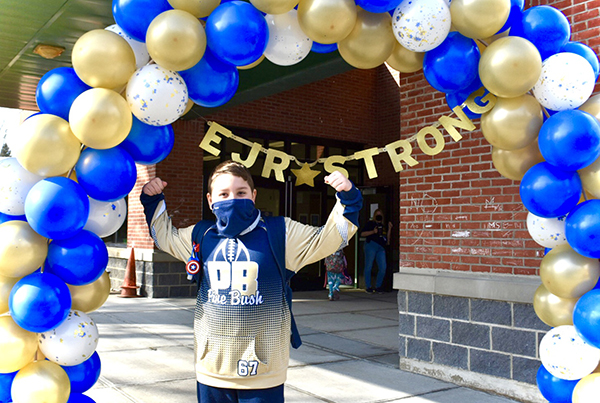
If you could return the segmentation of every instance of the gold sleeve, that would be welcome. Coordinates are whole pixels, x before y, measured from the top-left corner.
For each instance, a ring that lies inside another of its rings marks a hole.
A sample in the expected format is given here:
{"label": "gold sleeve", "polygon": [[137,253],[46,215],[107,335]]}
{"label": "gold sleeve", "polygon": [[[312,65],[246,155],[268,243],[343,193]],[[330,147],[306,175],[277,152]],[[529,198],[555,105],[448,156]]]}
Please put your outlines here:
{"label": "gold sleeve", "polygon": [[167,213],[165,201],[161,201],[152,218],[150,231],[156,246],[161,250],[186,263],[192,254],[192,232],[195,225],[180,229],[175,228],[172,224],[172,220]]}
{"label": "gold sleeve", "polygon": [[357,231],[358,227],[344,217],[344,207],[338,199],[324,226],[320,227],[315,227],[307,225],[285,218],[286,228],[286,268],[296,272],[306,265],[316,262],[332,254],[342,247],[347,246],[349,241]]}

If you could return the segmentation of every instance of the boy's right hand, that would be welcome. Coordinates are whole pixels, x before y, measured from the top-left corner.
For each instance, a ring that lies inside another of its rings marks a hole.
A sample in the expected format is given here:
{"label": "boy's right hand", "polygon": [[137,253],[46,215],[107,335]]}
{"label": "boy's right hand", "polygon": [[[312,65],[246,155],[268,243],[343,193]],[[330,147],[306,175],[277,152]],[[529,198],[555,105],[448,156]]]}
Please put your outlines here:
{"label": "boy's right hand", "polygon": [[145,184],[142,189],[142,192],[147,195],[150,196],[161,194],[166,186],[167,186],[167,182],[165,182],[161,179],[157,177],[150,181]]}

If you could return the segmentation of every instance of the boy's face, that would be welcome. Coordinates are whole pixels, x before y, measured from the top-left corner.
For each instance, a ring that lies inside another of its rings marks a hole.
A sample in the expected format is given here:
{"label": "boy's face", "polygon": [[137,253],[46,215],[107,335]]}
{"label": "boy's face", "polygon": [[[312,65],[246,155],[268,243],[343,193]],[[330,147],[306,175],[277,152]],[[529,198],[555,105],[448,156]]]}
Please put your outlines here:
{"label": "boy's face", "polygon": [[206,194],[210,209],[212,209],[212,204],[216,202],[231,199],[251,199],[254,203],[257,193],[256,189],[251,190],[250,185],[245,180],[240,177],[229,174],[221,174],[212,180],[212,192]]}

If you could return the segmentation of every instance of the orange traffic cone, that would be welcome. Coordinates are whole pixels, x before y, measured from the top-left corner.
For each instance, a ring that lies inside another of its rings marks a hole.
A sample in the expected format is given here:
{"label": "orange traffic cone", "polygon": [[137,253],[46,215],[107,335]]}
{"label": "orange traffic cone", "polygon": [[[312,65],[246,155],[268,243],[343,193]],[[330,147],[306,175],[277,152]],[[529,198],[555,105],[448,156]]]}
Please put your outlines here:
{"label": "orange traffic cone", "polygon": [[134,248],[132,247],[130,256],[127,262],[127,264],[123,283],[121,286],[122,290],[121,291],[120,297],[129,298],[133,298],[138,297],[136,289],[139,288],[136,284],[136,276],[135,261]]}

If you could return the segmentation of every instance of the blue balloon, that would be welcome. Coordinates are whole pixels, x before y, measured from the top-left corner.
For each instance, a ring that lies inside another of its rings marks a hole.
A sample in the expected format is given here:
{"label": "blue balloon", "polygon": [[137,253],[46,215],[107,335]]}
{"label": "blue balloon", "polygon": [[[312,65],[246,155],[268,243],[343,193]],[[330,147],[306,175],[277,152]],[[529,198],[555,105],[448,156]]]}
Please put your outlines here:
{"label": "blue balloon", "polygon": [[598,331],[600,324],[600,290],[596,289],[592,289],[592,290],[583,295],[576,303],[573,314],[573,323],[578,334],[588,343],[596,348],[600,348],[600,332]]}
{"label": "blue balloon", "polygon": [[24,204],[27,221],[36,232],[49,239],[63,239],[71,237],[84,227],[88,219],[90,206],[88,198],[83,188],[73,180],[63,177],[50,177],[35,184],[28,193]]}
{"label": "blue balloon", "polygon": [[206,22],[207,47],[219,58],[236,66],[243,66],[253,63],[262,56],[266,48],[269,34],[268,26],[264,17],[252,4],[240,1],[230,1],[220,5],[211,13]]}
{"label": "blue balloon", "polygon": [[137,171],[134,160],[124,149],[117,146],[113,148],[101,150],[89,148],[83,150],[75,168],[77,173],[77,177],[80,184],[91,198],[102,201],[116,201],[126,196],[135,186]]}
{"label": "blue balloon", "polygon": [[566,218],[565,235],[569,244],[575,251],[584,256],[592,258],[600,258],[600,229],[600,200],[596,199],[592,199],[579,204],[571,212]]}
{"label": "blue balloon", "polygon": [[578,203],[582,190],[582,186],[581,181],[577,172],[571,171],[565,171],[555,167],[547,162],[541,162],[530,168],[525,174],[520,185],[520,197],[527,210],[537,216],[548,218],[553,218],[565,215],[571,211]]}
{"label": "blue balloon", "polygon": [[474,40],[466,37],[458,32],[451,32],[443,42],[437,47],[431,50],[426,53],[423,62],[423,70],[425,77],[431,86],[442,92],[450,93],[465,89],[478,77],[478,68],[480,57],[480,52]]}
{"label": "blue balloon", "polygon": [[521,19],[513,24],[510,31],[510,35],[522,37],[528,40],[534,44],[540,53],[542,60],[560,51],[569,40],[571,33],[570,25],[568,19],[557,9],[553,7],[544,5],[532,7],[523,12]]}
{"label": "blue balloon", "polygon": [[136,163],[146,165],[155,164],[163,160],[168,156],[172,149],[174,144],[174,132],[171,125],[159,126],[148,125],[142,122],[133,115],[132,127],[127,137],[119,146],[129,153]]}
{"label": "blue balloon", "polygon": [[9,296],[9,309],[11,317],[19,326],[28,331],[36,333],[42,333],[58,327],[68,316],[72,302],[69,289],[63,281],[53,274],[36,272],[22,278],[13,287]]}
{"label": "blue balloon", "polygon": [[551,248],[544,248],[544,255],[549,254],[547,253],[553,249]]}
{"label": "blue balloon", "polygon": [[329,53],[333,52],[338,49],[338,47],[337,43],[329,44],[323,44],[313,41],[312,48],[311,46],[311,51],[317,53]]}
{"label": "blue balloon", "polygon": [[12,401],[11,396],[11,391],[12,383],[18,371],[10,373],[0,373],[0,403],[8,403]]}
{"label": "blue balloon", "polygon": [[71,393],[67,402],[68,403],[95,403],[95,401],[91,398],[89,396],[78,393]]}
{"label": "blue balloon", "polygon": [[18,216],[5,214],[0,212],[0,224],[2,224],[2,223],[15,220],[26,221],[26,216],[24,215],[20,215]]}
{"label": "blue balloon", "polygon": [[541,127],[538,138],[539,146],[542,155],[547,162],[561,169],[571,171],[579,170],[593,163],[600,155],[600,124],[595,117],[586,112],[578,110],[567,110],[556,113],[545,121]]}
{"label": "blue balloon", "polygon": [[86,230],[82,230],[73,237],[61,240],[56,240],[49,244],[48,249],[48,253],[45,268],[45,272],[53,274],[62,279],[65,283],[78,286],[89,284],[98,279],[103,273],[108,263],[109,258],[107,248],[101,238],[95,234]]}
{"label": "blue balloon", "polygon": [[39,81],[36,91],[36,101],[41,113],[53,114],[67,120],[72,103],[80,94],[92,88],[86,84],[78,77],[73,68],[69,67],[58,67],[46,73]]}
{"label": "blue balloon", "polygon": [[593,69],[596,78],[597,80],[600,73],[600,63],[598,57],[594,51],[588,46],[582,43],[578,42],[568,42],[561,50],[560,52],[568,52],[577,54],[585,58],[589,62]]}
{"label": "blue balloon", "polygon": [[74,366],[62,366],[68,376],[71,383],[71,393],[82,393],[90,389],[98,380],[101,372],[101,361],[97,352],[94,352],[90,358],[79,364]]}
{"label": "blue balloon", "polygon": [[239,84],[239,76],[238,69],[232,64],[223,61],[215,56],[207,49],[204,54],[203,58],[191,69],[179,72],[186,83],[189,97],[197,104],[206,107],[215,107],[220,106],[226,103],[234,96]]}
{"label": "blue balloon", "polygon": [[367,11],[374,13],[383,13],[396,8],[403,0],[356,0],[355,3],[362,8]]}
{"label": "blue balloon", "polygon": [[[476,78],[467,88],[462,90],[450,93],[446,93],[445,97],[448,106],[451,110],[455,107],[464,103],[472,93],[483,87],[478,74]],[[476,119],[480,118],[481,114],[473,112],[466,106],[463,108],[463,112],[471,119]],[[481,106],[485,106],[481,102],[477,102],[490,93],[484,88],[483,95],[475,98],[475,103]]]}
{"label": "blue balloon", "polygon": [[172,8],[167,0],[113,0],[112,5],[112,11],[115,22],[131,37],[137,41],[146,42],[146,32],[150,24],[154,18],[165,11],[172,9]]}
{"label": "blue balloon", "polygon": [[572,403],[572,392],[579,380],[567,380],[556,377],[549,373],[542,364],[537,372],[536,381],[539,389],[542,394],[549,402],[556,403]]}
{"label": "blue balloon", "polygon": [[502,28],[497,32],[499,33],[503,32],[512,27],[514,23],[521,20],[524,6],[524,0],[511,0],[511,7],[509,16],[506,22]]}

